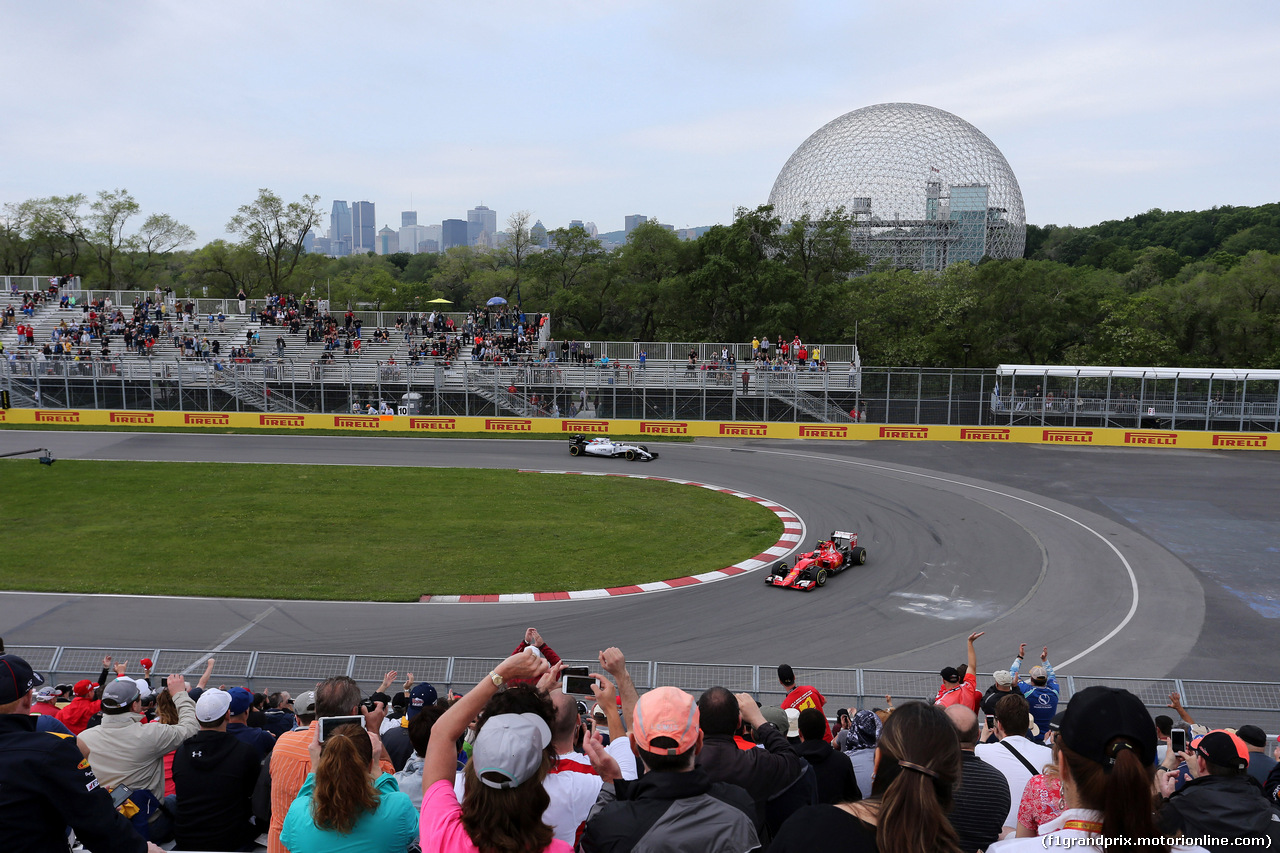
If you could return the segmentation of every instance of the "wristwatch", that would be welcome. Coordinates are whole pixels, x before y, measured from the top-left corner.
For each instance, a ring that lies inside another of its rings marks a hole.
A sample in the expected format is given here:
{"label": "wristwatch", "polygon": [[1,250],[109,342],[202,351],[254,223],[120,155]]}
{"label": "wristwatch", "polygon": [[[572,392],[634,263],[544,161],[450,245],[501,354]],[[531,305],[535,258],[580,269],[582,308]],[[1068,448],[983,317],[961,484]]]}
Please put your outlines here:
{"label": "wristwatch", "polygon": [[499,674],[495,671],[489,672],[488,677],[493,683],[495,687],[501,687],[505,681],[504,677]]}

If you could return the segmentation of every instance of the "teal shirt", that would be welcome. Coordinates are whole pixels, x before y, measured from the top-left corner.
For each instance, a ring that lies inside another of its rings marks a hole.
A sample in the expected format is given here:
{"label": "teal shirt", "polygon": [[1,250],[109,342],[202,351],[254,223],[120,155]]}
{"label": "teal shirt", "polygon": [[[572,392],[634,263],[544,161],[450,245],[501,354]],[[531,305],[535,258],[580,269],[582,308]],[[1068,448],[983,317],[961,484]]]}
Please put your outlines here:
{"label": "teal shirt", "polygon": [[383,773],[374,783],[380,795],[380,803],[376,811],[362,816],[349,834],[316,828],[312,815],[312,794],[315,774],[308,774],[288,811],[281,833],[281,841],[292,853],[403,853],[418,837],[418,815],[408,795],[400,791],[392,774]]}

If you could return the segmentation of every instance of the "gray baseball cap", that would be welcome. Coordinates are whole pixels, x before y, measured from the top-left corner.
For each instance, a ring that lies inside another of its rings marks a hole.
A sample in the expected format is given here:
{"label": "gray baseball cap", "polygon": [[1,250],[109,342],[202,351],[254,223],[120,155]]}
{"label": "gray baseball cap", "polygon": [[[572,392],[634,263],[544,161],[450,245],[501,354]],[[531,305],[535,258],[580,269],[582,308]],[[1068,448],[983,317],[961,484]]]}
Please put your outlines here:
{"label": "gray baseball cap", "polygon": [[551,732],[546,722],[535,713],[497,715],[487,720],[476,736],[471,759],[477,777],[487,786],[500,789],[516,787],[535,777],[542,763],[544,751],[551,741]]}
{"label": "gray baseball cap", "polygon": [[102,711],[107,714],[116,714],[128,711],[135,700],[140,699],[140,691],[135,681],[129,678],[120,678],[107,685],[104,690],[101,702]]}

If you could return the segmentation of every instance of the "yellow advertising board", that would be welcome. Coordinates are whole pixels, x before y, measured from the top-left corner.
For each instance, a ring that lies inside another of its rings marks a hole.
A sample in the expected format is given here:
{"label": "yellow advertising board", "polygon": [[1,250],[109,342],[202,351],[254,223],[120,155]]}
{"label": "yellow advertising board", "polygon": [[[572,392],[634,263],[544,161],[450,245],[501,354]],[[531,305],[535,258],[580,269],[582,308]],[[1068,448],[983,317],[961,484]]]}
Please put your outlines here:
{"label": "yellow advertising board", "polygon": [[494,433],[517,437],[528,434],[627,435],[875,441],[932,441],[994,443],[998,442],[1086,446],[1201,449],[1280,449],[1280,434],[1201,431],[1031,426],[975,426],[843,424],[602,419],[572,419],[406,415],[283,414],[236,412],[202,412],[32,409],[0,410],[0,423],[15,425],[66,425],[151,428],[310,429],[337,430],[363,434],[390,433],[444,436],[453,433]]}

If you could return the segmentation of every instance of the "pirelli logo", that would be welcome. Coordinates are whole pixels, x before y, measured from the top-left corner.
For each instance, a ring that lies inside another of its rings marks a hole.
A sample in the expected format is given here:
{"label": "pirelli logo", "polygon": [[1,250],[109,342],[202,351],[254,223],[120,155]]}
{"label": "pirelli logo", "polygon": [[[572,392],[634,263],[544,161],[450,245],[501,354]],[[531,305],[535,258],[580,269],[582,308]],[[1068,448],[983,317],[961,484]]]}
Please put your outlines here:
{"label": "pirelli logo", "polygon": [[688,422],[656,422],[642,421],[640,428],[641,434],[671,435],[688,435]]}
{"label": "pirelli logo", "polygon": [[260,415],[260,426],[289,427],[305,427],[305,416],[301,415]]}
{"label": "pirelli logo", "polygon": [[1265,448],[1269,445],[1267,435],[1233,434],[1212,434],[1212,446],[1228,448]]}
{"label": "pirelli logo", "polygon": [[1042,435],[1042,441],[1048,443],[1093,443],[1093,431],[1076,429],[1044,429]]}
{"label": "pirelli logo", "polygon": [[184,415],[184,423],[189,425],[210,426],[225,426],[230,425],[230,418],[228,414],[194,414],[188,413]]}
{"label": "pirelli logo", "polygon": [[334,426],[340,428],[375,429],[380,429],[380,417],[358,416],[334,416]]}
{"label": "pirelli logo", "polygon": [[1177,446],[1177,433],[1125,431],[1124,438],[1124,444],[1154,446]]}
{"label": "pirelli logo", "polygon": [[767,424],[735,423],[722,423],[719,430],[719,434],[725,436],[756,437],[767,437]]}
{"label": "pirelli logo", "polygon": [[960,440],[981,441],[1008,441],[1011,437],[1011,429],[1005,428],[962,428],[960,434]]}
{"label": "pirelli logo", "polygon": [[121,412],[111,411],[109,414],[109,423],[136,424],[155,424],[155,418],[154,413]]}
{"label": "pirelli logo", "polygon": [[5,423],[7,419],[7,410],[0,409],[0,423]]}
{"label": "pirelli logo", "polygon": [[35,422],[40,423],[80,423],[80,411],[51,411],[37,410],[35,413]]}
{"label": "pirelli logo", "polygon": [[799,438],[846,438],[848,435],[848,428],[844,426],[820,426],[801,424],[799,427]]}
{"label": "pirelli logo", "polygon": [[914,440],[927,439],[929,434],[929,427],[904,427],[882,426],[879,430],[879,437],[881,438]]}
{"label": "pirelli logo", "polygon": [[609,429],[609,422],[605,420],[566,420],[562,422],[562,431],[578,433],[608,433]]}
{"label": "pirelli logo", "polygon": [[457,430],[456,420],[455,418],[411,417],[409,427],[412,430]]}
{"label": "pirelli logo", "polygon": [[485,429],[488,431],[497,431],[532,432],[532,421],[528,419],[515,419],[487,418],[485,421]]}

